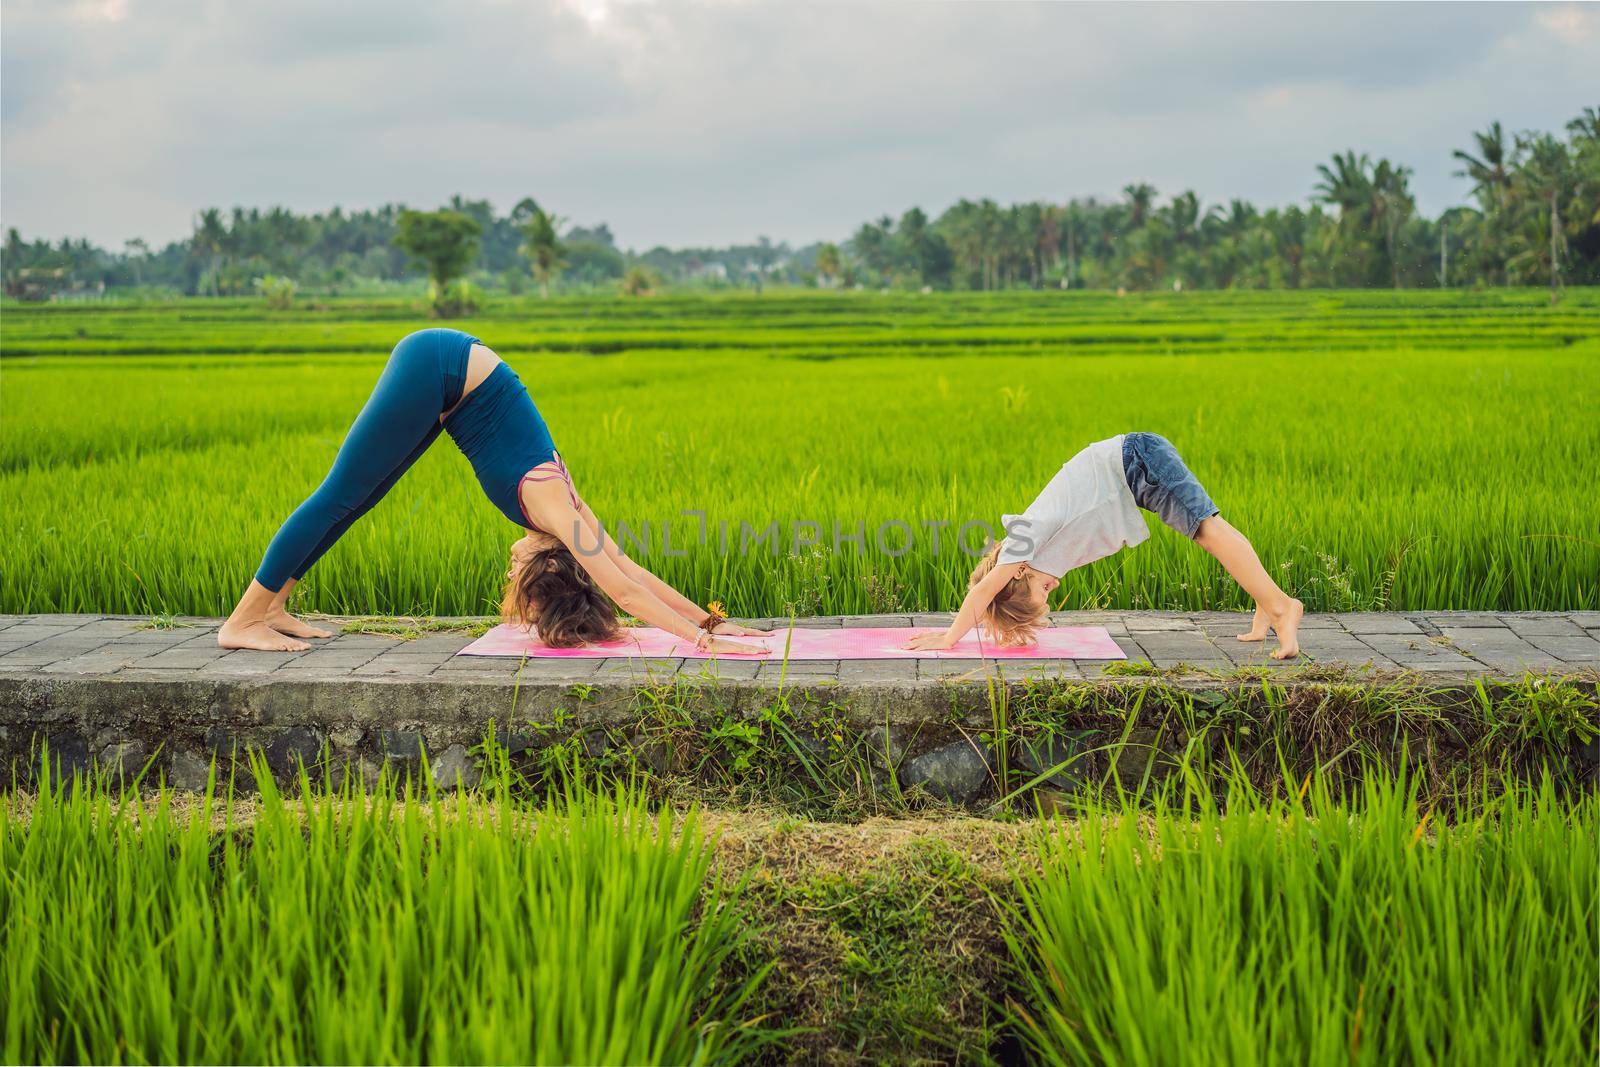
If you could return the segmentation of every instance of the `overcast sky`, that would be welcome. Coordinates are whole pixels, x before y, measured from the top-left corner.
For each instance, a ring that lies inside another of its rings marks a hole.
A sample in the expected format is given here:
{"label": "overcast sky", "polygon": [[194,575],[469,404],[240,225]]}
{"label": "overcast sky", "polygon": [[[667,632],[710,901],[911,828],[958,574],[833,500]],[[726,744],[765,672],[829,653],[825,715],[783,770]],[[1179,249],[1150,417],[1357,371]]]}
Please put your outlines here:
{"label": "overcast sky", "polygon": [[525,194],[576,223],[608,222],[623,246],[723,244],[764,235],[797,243],[846,236],[862,220],[917,204],[935,214],[960,196],[1018,199],[1113,196],[1131,180],[1151,181],[1164,195],[1193,187],[1207,203],[1240,195],[1264,205],[1307,200],[1317,163],[1348,146],[1412,166],[1420,207],[1431,213],[1466,196],[1449,154],[1496,117],[1511,128],[1558,129],[1584,106],[1600,104],[1600,7],[1574,5],[1320,5],[676,4],[503,0],[278,0],[256,3],[125,0],[5,0],[0,38],[0,219],[31,237],[85,236],[114,248],[139,235],[156,244],[185,235],[200,206],[285,205],[300,211],[399,202],[433,208],[455,193],[490,199],[502,213]]}

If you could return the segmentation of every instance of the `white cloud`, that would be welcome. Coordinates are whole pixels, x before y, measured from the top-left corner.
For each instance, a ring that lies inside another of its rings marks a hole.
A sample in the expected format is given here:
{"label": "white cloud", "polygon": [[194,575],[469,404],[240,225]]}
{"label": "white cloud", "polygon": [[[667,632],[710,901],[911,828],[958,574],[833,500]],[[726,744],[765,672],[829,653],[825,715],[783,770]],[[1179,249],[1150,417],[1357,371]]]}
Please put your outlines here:
{"label": "white cloud", "polygon": [[1238,195],[1273,204],[1307,197],[1316,163],[1349,146],[1411,165],[1425,210],[1463,195],[1449,152],[1495,118],[1514,128],[1558,128],[1593,96],[1594,13],[1578,6],[1462,5],[671,5],[593,0],[460,0],[450,5],[389,0],[287,0],[268,6],[148,0],[7,0],[0,69],[4,132],[0,216],[30,235],[84,234],[115,246],[136,233],[158,241],[186,233],[194,209],[208,205],[368,206],[396,199],[431,206],[458,192],[508,205],[529,193],[578,222],[608,221],[628,245],[730,242],[762,233],[795,241],[844,236],[859,220],[919,204],[934,213],[962,195],[1017,198],[1113,195],[1128,181],[1149,180],[1168,194],[1191,186],[1210,202]]}

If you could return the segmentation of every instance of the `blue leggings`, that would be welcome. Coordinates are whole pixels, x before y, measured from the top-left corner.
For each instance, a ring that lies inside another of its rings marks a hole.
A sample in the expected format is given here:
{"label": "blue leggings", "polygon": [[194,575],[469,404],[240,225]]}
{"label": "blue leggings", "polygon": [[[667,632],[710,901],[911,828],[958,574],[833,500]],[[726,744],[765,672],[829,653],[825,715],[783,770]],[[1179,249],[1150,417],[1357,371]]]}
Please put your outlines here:
{"label": "blue leggings", "polygon": [[300,579],[356,520],[372,508],[431,445],[441,432],[440,416],[461,400],[471,346],[477,339],[454,330],[432,329],[411,334],[396,346],[371,395],[351,427],[325,480],[285,521],[269,545],[255,578],[266,589],[277,593],[288,579]]}

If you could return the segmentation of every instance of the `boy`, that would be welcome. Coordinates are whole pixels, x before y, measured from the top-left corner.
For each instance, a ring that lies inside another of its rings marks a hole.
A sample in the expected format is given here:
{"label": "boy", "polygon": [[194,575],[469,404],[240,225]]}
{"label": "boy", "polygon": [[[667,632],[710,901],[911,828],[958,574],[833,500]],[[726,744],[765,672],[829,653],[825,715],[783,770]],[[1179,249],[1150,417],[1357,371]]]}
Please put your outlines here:
{"label": "boy", "polygon": [[980,624],[1002,645],[1031,644],[1047,612],[1047,598],[1066,572],[1148,539],[1149,532],[1139,509],[1149,510],[1213,555],[1256,603],[1252,627],[1239,641],[1262,641],[1271,629],[1280,644],[1271,657],[1279,660],[1296,656],[1303,605],[1276,585],[1246,538],[1223,519],[1214,503],[1171,444],[1160,435],[1136,431],[1089,445],[1067,462],[1022,515],[1003,516],[1006,539],[992,546],[970,575],[969,592],[947,631],[913,638],[905,647],[918,650],[949,649]]}

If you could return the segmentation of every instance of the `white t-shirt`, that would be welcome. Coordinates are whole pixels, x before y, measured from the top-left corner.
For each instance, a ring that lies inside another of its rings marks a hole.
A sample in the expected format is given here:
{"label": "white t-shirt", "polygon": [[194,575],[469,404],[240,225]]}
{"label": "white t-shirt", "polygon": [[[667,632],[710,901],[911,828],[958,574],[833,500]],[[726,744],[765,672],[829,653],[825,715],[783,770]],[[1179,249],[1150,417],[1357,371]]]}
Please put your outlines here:
{"label": "white t-shirt", "polygon": [[1124,434],[1089,445],[1067,461],[1022,515],[1003,515],[1006,534],[998,559],[999,564],[1026,562],[1035,569],[1058,578],[1073,569],[1105,557],[1125,546],[1137,545],[1149,537],[1148,527],[1128,486],[1122,458]]}

